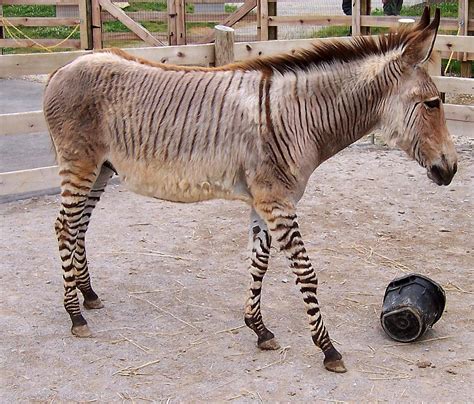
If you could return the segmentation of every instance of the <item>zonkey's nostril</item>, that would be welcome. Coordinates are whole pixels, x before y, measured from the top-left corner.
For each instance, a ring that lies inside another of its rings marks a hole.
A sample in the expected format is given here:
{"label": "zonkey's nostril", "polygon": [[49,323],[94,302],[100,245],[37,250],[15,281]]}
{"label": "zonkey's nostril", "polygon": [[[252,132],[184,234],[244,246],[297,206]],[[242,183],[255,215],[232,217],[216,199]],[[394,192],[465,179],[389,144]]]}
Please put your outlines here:
{"label": "zonkey's nostril", "polygon": [[453,168],[453,176],[457,171],[457,163],[454,163]]}

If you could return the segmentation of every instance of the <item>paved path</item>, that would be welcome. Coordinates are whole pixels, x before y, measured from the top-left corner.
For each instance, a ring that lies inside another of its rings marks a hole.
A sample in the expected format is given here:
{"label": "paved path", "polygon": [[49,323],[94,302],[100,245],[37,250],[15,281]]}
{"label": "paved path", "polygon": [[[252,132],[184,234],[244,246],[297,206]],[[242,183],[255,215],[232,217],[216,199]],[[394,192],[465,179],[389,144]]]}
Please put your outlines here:
{"label": "paved path", "polygon": [[[55,164],[54,158],[48,133],[41,133],[39,134],[22,135],[0,136],[0,172],[4,172],[49,166]],[[0,114],[34,111],[42,109],[42,97],[44,84],[36,82],[16,79],[6,80],[1,79],[0,82]]]}

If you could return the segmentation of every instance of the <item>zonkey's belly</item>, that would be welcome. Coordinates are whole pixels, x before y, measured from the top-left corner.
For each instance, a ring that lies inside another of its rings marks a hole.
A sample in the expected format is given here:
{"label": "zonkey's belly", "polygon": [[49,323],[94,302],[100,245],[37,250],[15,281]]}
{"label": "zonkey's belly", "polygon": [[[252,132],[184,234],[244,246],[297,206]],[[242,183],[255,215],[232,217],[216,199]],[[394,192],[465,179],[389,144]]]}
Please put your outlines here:
{"label": "zonkey's belly", "polygon": [[223,170],[216,169],[215,165],[207,169],[200,164],[198,168],[193,164],[174,164],[170,163],[162,164],[156,162],[152,164],[147,164],[128,161],[124,159],[112,159],[111,160],[123,183],[132,191],[139,194],[169,201],[189,203],[213,199],[219,199],[242,200],[246,202],[251,202],[251,196],[245,183],[245,179],[236,171]]}

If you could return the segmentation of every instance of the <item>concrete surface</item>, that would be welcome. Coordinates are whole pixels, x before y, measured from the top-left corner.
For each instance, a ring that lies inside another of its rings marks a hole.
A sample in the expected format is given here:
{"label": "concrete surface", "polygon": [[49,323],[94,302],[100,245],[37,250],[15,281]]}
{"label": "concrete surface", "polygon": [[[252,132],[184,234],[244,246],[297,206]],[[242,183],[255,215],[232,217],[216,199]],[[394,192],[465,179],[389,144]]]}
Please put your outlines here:
{"label": "concrete surface", "polygon": [[[0,172],[5,172],[35,168],[53,165],[55,164],[54,156],[52,152],[50,139],[48,133],[38,133],[40,134],[0,136]],[[17,79],[0,79],[0,114],[34,111],[42,110],[42,99],[44,83]]]}

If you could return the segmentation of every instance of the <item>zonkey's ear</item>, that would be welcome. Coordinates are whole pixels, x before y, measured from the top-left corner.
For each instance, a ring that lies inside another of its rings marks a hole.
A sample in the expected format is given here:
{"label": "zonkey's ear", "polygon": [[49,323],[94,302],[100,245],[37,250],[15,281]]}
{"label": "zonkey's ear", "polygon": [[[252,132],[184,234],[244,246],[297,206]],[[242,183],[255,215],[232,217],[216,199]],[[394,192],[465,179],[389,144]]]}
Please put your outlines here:
{"label": "zonkey's ear", "polygon": [[412,65],[418,65],[427,61],[430,57],[434,45],[440,21],[440,12],[439,8],[436,9],[434,18],[430,24],[424,28],[421,26],[426,24],[426,19],[429,18],[426,14],[430,12],[426,7],[420,21],[417,25],[417,27],[421,28],[416,34],[411,36],[403,52],[403,57],[406,62]]}
{"label": "zonkey's ear", "polygon": [[415,29],[420,31],[424,29],[429,26],[430,20],[430,8],[429,6],[425,6],[424,10],[420,19],[418,23],[416,24]]}

